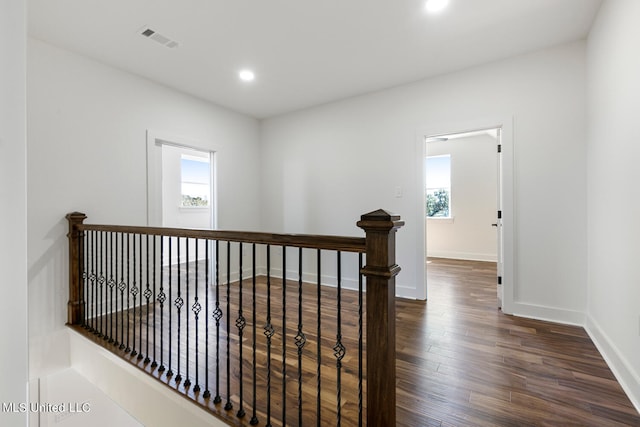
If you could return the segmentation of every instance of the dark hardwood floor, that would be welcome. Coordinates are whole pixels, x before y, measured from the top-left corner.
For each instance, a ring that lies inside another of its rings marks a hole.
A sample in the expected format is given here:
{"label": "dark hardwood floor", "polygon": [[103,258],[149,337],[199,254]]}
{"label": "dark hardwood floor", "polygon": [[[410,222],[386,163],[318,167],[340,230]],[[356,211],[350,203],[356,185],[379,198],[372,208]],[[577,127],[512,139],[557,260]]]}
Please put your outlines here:
{"label": "dark hardwood floor", "polygon": [[[433,426],[459,427],[474,426],[640,426],[640,416],[628,399],[584,330],[580,328],[504,315],[497,307],[494,263],[431,259],[428,265],[429,301],[397,300],[397,425],[402,427]],[[171,351],[174,375],[170,376],[142,358],[123,351],[90,333],[95,340],[235,425],[249,425],[252,398],[251,355],[252,297],[247,293],[243,302],[247,324],[245,336],[239,340],[233,317],[231,323],[232,360],[237,361],[240,341],[244,350],[243,397],[247,415],[239,420],[236,415],[240,403],[237,391],[232,392],[233,410],[225,411],[225,353],[220,355],[222,403],[214,403],[212,398],[204,398],[206,365],[203,325],[197,336],[191,322],[190,343],[185,342],[184,319],[182,325],[181,348],[195,350],[195,341],[199,343],[197,366],[194,355],[179,358],[175,342],[177,331],[174,317],[170,336],[166,321],[164,325],[164,352],[172,335],[174,342]],[[352,307],[342,314],[344,341],[349,350],[342,369],[341,426],[358,426],[358,401],[357,316],[357,292],[343,290],[343,307]],[[333,355],[336,333],[335,288],[322,287],[322,336],[322,425],[336,425],[336,360]],[[311,354],[302,358],[303,426],[316,425],[316,358]],[[295,345],[288,344],[286,357],[287,373],[287,425],[298,425],[297,388],[298,362]],[[317,346],[316,287],[305,283],[302,304],[309,351]],[[282,386],[282,349],[275,346],[273,356],[272,388],[274,425],[280,425]],[[296,282],[288,282],[286,304],[292,325],[287,329],[288,342],[294,343],[298,296]],[[264,320],[257,320],[257,349],[258,381],[264,386],[267,359],[263,331]],[[146,328],[138,330],[133,346],[167,365],[168,355],[147,347]],[[281,281],[272,280],[274,327],[280,328],[283,298]],[[215,396],[217,386],[213,377],[215,328],[209,324],[209,368],[212,376],[209,387]],[[259,425],[264,425],[266,396],[263,389],[257,389]],[[258,286],[258,313],[265,313],[265,281],[262,277]],[[232,361],[231,390],[238,390],[239,365]],[[223,316],[220,336],[221,342],[226,342],[226,322]],[[232,298],[233,313],[237,311],[238,295],[235,289]],[[118,330],[116,322],[115,341],[126,339]],[[146,326],[146,312],[135,327]],[[122,311],[115,316],[122,320]]]}
{"label": "dark hardwood floor", "polygon": [[397,300],[398,320],[397,326],[398,426],[640,426],[640,416],[634,408],[586,333],[582,328],[508,316],[496,309],[495,264],[430,258],[428,266],[429,300],[425,302]]}

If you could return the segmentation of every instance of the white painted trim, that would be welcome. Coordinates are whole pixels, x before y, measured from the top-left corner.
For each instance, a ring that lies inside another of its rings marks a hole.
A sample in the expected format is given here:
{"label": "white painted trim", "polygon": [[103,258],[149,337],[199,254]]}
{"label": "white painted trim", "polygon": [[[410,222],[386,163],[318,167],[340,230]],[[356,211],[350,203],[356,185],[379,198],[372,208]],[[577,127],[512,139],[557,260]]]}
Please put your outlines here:
{"label": "white painted trim", "polygon": [[622,352],[618,350],[613,340],[609,339],[597,322],[591,316],[587,316],[585,329],[598,350],[611,370],[623,389],[638,412],[640,412],[640,373],[634,371],[631,363],[624,357]]}
{"label": "white painted trim", "polygon": [[179,395],[168,387],[130,363],[94,343],[72,330],[68,330],[70,341],[70,351],[71,367],[95,385],[117,404],[145,425],[152,426],[170,426],[183,425],[196,427],[205,426],[226,427],[226,424],[192,402]]}
{"label": "white painted trim", "polygon": [[[422,191],[425,187],[424,158],[426,151],[424,137],[461,133],[493,128],[502,128],[501,138],[502,150],[502,204],[503,218],[502,222],[504,265],[502,281],[504,292],[504,299],[502,303],[502,311],[507,314],[513,314],[514,307],[515,267],[516,229],[515,194],[515,170],[514,117],[510,115],[496,117],[490,117],[464,121],[431,124],[416,130],[416,167],[419,191],[416,218],[420,219],[425,216],[425,197]],[[423,237],[416,239],[417,244],[416,249],[416,275],[418,279],[416,294],[417,299],[425,299],[427,295],[425,253],[426,244],[425,221],[418,221],[417,233]],[[422,283],[418,280],[423,277]]]}
{"label": "white painted trim", "polygon": [[567,310],[549,306],[526,304],[516,302],[511,305],[513,310],[512,314],[515,316],[550,322],[563,324],[583,327],[585,323],[585,313],[580,311]]}
{"label": "white painted trim", "polygon": [[497,258],[496,254],[478,253],[474,253],[451,251],[429,251],[427,254],[428,257],[443,258],[462,260],[480,261],[487,262],[496,262]]}

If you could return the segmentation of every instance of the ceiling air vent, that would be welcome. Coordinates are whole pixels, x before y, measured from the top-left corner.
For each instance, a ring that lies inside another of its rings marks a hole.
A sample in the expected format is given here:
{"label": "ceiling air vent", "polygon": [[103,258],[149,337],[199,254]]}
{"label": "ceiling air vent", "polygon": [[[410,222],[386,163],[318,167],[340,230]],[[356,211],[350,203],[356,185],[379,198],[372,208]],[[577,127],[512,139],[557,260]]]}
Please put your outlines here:
{"label": "ceiling air vent", "polygon": [[173,48],[178,47],[179,43],[163,35],[148,27],[144,27],[140,32],[141,35],[154,41],[168,48]]}

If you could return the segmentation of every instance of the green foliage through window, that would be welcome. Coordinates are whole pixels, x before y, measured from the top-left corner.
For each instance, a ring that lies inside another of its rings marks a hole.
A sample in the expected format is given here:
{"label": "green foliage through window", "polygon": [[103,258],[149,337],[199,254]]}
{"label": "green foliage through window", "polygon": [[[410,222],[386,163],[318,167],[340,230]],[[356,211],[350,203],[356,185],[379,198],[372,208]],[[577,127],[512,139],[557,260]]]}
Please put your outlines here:
{"label": "green foliage through window", "polygon": [[450,217],[449,208],[449,191],[446,189],[438,189],[427,192],[426,199],[427,217]]}
{"label": "green foliage through window", "polygon": [[208,200],[205,199],[201,197],[195,197],[187,195],[182,195],[182,206],[185,207],[206,207],[209,205]]}

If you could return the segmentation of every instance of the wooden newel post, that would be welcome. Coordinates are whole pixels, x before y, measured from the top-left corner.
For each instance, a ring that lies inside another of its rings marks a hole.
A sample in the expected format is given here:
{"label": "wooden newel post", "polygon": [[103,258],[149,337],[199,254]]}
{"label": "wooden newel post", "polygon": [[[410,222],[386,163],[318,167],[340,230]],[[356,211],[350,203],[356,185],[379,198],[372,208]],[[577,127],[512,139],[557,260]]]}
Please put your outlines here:
{"label": "wooden newel post", "polygon": [[80,243],[83,233],[77,227],[87,218],[84,213],[74,212],[66,215],[69,225],[69,232],[67,236],[69,240],[69,290],[68,313],[68,320],[67,324],[73,325],[82,323],[84,315],[83,311],[84,303],[81,288],[82,284],[81,259],[82,256]]}
{"label": "wooden newel post", "polygon": [[395,260],[395,237],[397,229],[405,225],[400,216],[381,210],[362,215],[357,225],[366,232],[366,264],[361,271],[366,278],[366,304],[367,376],[367,427],[387,427],[396,425],[396,373],[395,361],[396,357],[395,340],[395,276],[401,271]]}

